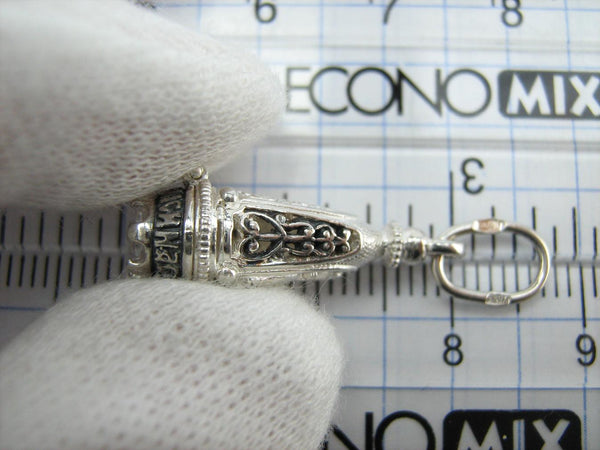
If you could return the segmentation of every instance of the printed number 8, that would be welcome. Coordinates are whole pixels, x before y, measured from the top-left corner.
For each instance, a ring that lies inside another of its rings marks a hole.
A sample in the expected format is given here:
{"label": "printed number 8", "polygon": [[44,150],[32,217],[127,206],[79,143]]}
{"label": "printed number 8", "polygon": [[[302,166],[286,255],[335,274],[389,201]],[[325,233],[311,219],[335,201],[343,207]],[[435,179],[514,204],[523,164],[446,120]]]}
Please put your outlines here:
{"label": "printed number 8", "polygon": [[506,27],[517,27],[522,24],[523,19],[523,15],[519,8],[522,6],[520,0],[503,0],[502,3],[504,10],[502,14],[502,21]]}
{"label": "printed number 8", "polygon": [[444,344],[446,348],[443,354],[443,358],[445,363],[451,366],[456,366],[460,364],[463,360],[464,355],[461,349],[462,341],[459,335],[451,333],[446,335],[444,339]]}

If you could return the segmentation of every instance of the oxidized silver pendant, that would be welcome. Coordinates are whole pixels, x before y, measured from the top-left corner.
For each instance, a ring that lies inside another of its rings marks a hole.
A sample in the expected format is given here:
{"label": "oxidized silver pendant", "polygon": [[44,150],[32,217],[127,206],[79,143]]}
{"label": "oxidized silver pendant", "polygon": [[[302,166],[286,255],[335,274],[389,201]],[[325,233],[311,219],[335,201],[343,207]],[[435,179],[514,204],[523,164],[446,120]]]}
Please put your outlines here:
{"label": "oxidized silver pendant", "polygon": [[[543,288],[549,272],[549,252],[543,240],[531,229],[495,219],[476,220],[470,224],[451,228],[438,239],[430,239],[418,230],[402,228],[391,222],[383,232],[375,232],[352,216],[309,205],[265,198],[227,188],[218,191],[211,184],[204,170],[199,169],[185,176],[184,186],[131,202],[135,222],[128,228],[131,247],[128,271],[130,277],[145,277],[154,276],[216,282],[227,285],[260,285],[268,283],[331,278],[358,269],[361,265],[380,258],[391,268],[403,264],[420,264],[431,258],[434,276],[440,285],[452,295],[493,305],[504,305],[525,300]],[[526,289],[514,293],[473,291],[454,285],[446,274],[444,261],[446,257],[460,257],[463,253],[463,244],[452,241],[455,237],[467,233],[495,234],[509,231],[532,240],[538,259],[538,273]]]}

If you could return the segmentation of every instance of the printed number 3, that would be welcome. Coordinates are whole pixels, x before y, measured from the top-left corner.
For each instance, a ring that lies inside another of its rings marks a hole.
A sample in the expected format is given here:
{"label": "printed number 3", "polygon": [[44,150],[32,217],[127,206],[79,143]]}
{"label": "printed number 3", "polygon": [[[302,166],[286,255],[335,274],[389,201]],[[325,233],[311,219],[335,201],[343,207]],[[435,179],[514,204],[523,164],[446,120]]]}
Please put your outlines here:
{"label": "printed number 3", "polygon": [[477,174],[473,174],[469,168],[473,165],[477,166],[480,170],[484,168],[484,163],[480,159],[476,158],[468,158],[463,161],[461,167],[461,171],[463,175],[463,189],[468,193],[474,195],[481,193],[484,188],[483,184],[472,185],[477,176]]}

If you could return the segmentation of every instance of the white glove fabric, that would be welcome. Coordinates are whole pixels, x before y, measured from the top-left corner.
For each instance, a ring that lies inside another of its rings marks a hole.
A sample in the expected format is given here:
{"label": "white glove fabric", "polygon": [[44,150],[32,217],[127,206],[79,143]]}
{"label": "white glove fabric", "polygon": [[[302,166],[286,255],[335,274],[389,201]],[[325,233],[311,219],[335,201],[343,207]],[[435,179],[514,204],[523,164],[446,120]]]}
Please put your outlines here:
{"label": "white glove fabric", "polygon": [[[330,323],[305,300],[283,289],[233,289],[177,280],[146,280],[113,281],[64,299],[5,347],[0,356],[0,449],[189,448],[316,448],[326,433],[339,386],[342,361],[341,350]],[[0,4],[0,204],[65,209],[80,209],[114,204],[157,190],[200,164],[212,169],[266,133],[282,109],[283,95],[276,78],[255,59],[176,26],[130,3],[106,1],[5,1]]]}
{"label": "white glove fabric", "polygon": [[117,204],[162,188],[195,167],[203,165],[210,170],[221,165],[234,155],[234,151],[252,144],[266,133],[283,109],[283,92],[275,76],[252,56],[236,51],[165,20],[156,14],[122,1],[16,1],[0,2],[0,174],[3,203],[72,209],[92,208]]}
{"label": "white glove fabric", "polygon": [[75,448],[213,448],[217,449],[316,448],[326,432],[338,385],[340,352],[332,326],[309,305],[290,293],[278,290],[241,290],[209,285],[199,288],[195,282],[172,280],[129,281],[111,282],[78,294],[59,303],[17,338],[0,356],[2,371],[0,382],[0,449]]}

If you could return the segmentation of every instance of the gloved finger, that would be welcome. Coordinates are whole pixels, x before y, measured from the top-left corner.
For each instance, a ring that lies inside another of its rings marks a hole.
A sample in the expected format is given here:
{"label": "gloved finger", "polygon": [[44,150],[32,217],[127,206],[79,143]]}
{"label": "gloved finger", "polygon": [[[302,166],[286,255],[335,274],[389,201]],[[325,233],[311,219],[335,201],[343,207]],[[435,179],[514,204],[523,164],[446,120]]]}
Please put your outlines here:
{"label": "gloved finger", "polygon": [[309,305],[289,291],[260,289],[234,289],[175,280],[127,280],[107,284],[79,292],[58,304],[6,347],[0,357],[0,448],[269,448],[316,448],[326,432],[339,386],[341,363],[340,347],[330,323]]}
{"label": "gloved finger", "polygon": [[277,78],[254,57],[233,49],[165,20],[152,11],[121,1],[102,1],[41,0],[0,2],[0,149],[0,204],[77,209],[98,207],[120,203],[159,189],[201,164],[210,170],[226,162],[236,151],[253,143],[267,132],[282,111],[284,95]]}

